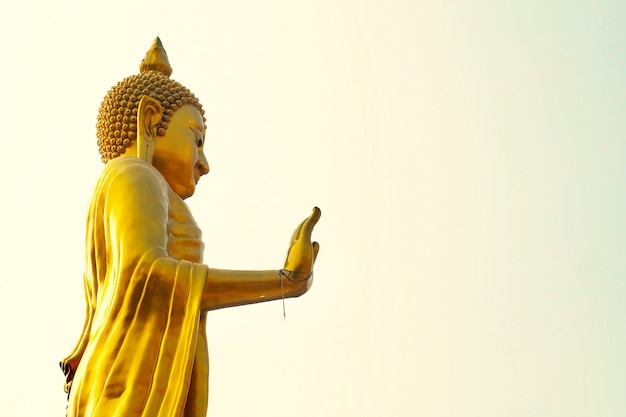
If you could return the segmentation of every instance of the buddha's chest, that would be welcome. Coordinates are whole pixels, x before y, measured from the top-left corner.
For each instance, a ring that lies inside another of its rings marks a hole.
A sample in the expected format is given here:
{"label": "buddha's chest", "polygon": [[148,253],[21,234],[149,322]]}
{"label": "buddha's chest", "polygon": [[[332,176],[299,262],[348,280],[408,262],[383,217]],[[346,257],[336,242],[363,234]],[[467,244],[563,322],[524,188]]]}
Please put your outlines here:
{"label": "buddha's chest", "polygon": [[174,258],[197,263],[201,263],[203,255],[204,247],[202,240],[202,233],[192,216],[188,207],[181,198],[171,192],[169,198],[169,206],[167,232],[168,232],[168,253]]}

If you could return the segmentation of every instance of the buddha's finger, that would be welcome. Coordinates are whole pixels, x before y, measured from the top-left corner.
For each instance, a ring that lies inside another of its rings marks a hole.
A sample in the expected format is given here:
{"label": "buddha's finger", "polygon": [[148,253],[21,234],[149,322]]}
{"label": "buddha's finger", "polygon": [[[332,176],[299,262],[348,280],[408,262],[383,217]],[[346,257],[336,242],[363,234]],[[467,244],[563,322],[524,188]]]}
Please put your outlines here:
{"label": "buddha's finger", "polygon": [[313,263],[314,263],[316,259],[319,252],[320,246],[318,242],[314,242],[312,243],[313,249]]}
{"label": "buddha's finger", "polygon": [[291,238],[291,242],[293,242],[297,240],[298,239],[302,228],[307,219],[304,219],[296,228],[293,233]]}
{"label": "buddha's finger", "polygon": [[318,207],[314,207],[312,213],[304,222],[301,229],[299,238],[301,239],[303,238],[309,241],[311,240],[311,235],[314,227],[319,220],[321,216],[321,211]]}

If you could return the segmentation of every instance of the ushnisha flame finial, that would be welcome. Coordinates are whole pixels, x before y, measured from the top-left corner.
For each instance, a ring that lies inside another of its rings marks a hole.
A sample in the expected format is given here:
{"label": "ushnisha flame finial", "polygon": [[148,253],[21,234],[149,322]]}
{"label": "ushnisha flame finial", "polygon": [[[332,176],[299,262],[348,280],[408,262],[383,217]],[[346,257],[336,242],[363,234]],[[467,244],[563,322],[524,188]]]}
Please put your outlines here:
{"label": "ushnisha flame finial", "polygon": [[153,70],[160,72],[169,77],[171,75],[172,71],[166,52],[158,36],[156,37],[150,48],[147,52],[140,65],[140,73],[144,73]]}

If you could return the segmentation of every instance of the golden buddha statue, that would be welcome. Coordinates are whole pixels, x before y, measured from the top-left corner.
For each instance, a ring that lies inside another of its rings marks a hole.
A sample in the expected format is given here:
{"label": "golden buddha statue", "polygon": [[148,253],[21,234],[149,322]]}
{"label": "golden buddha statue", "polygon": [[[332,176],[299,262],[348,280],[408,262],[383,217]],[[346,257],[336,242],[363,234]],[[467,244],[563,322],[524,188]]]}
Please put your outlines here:
{"label": "golden buddha statue", "polygon": [[207,412],[209,363],[205,328],[207,311],[222,308],[303,295],[310,287],[312,272],[319,245],[311,240],[311,233],[321,214],[318,208],[296,228],[292,237],[284,269],[260,271],[220,270],[203,264],[203,244],[200,231],[183,199],[193,196],[198,179],[210,171],[203,149],[206,127],[201,104],[189,90],[169,77],[172,69],[158,37],[140,65],[140,74],[126,78],[111,89],[101,104],[97,125],[98,146],[105,166],[95,188],[88,215],[86,239],[86,267],[84,280],[87,309],[84,327],[75,349],[60,363],[66,377],[65,389],[69,396],[67,415],[71,417],[149,416],[154,417],[205,416]]}

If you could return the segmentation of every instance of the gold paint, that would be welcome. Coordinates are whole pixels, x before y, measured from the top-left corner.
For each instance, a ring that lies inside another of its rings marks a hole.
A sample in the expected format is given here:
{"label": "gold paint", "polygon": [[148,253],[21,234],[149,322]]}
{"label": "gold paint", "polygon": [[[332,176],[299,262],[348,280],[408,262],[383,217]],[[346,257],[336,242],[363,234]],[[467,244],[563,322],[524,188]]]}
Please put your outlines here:
{"label": "gold paint", "polygon": [[[193,195],[198,180],[210,170],[203,151],[205,128],[201,105],[192,101],[180,105],[168,116],[166,129],[162,126],[167,110],[160,99],[148,95],[137,97],[135,138],[129,137],[122,155],[108,159],[93,194],[87,222],[85,289],[87,307],[84,327],[76,347],[60,364],[67,378],[65,388],[69,398],[67,415],[71,417],[154,417],[205,416],[207,408],[209,363],[205,328],[207,311],[211,310],[272,300],[303,295],[310,287],[312,270],[320,246],[311,240],[312,230],[322,214],[318,208],[296,228],[290,242],[284,268],[291,271],[283,281],[278,270],[243,271],[209,268],[203,261],[203,244],[200,231],[183,199]],[[141,66],[163,69],[163,57],[167,58],[158,38]],[[99,118],[112,117],[114,107],[101,107]]]}

